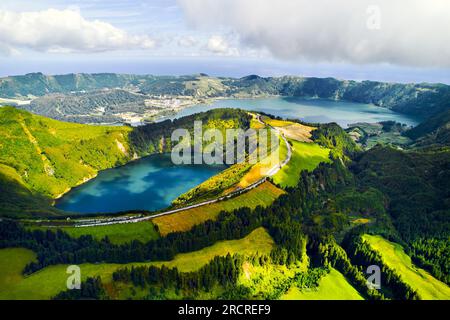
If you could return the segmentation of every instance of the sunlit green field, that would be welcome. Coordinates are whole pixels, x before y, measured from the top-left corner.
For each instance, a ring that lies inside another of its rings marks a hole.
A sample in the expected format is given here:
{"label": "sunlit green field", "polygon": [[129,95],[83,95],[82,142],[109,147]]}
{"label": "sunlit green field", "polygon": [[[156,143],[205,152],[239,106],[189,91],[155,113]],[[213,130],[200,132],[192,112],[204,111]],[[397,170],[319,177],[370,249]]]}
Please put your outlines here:
{"label": "sunlit green field", "polygon": [[320,162],[329,162],[329,150],[313,143],[306,143],[293,140],[289,140],[292,144],[292,156],[290,161],[273,177],[273,181],[277,184],[283,187],[292,187],[296,186],[299,180],[301,170],[314,170]]}
{"label": "sunlit green field", "polygon": [[62,122],[50,119],[13,108],[7,107],[0,109],[0,162],[16,171],[16,176],[20,176],[23,183],[32,190],[54,198],[70,188],[79,184],[86,178],[94,176],[99,170],[113,167],[128,161],[129,155],[118,147],[121,146],[128,151],[128,135],[132,128],[124,127],[93,126]]}
{"label": "sunlit green field", "polygon": [[402,278],[402,280],[416,290],[421,298],[427,300],[431,300],[442,299],[446,300],[450,299],[450,288],[444,283],[436,279],[428,273],[428,272],[413,265],[409,256],[404,252],[403,247],[398,244],[389,241],[379,236],[367,235],[363,235],[363,240],[368,242],[371,247],[379,253],[380,253],[386,265],[397,272]]}
{"label": "sunlit green field", "polygon": [[196,270],[206,264],[216,256],[223,256],[228,253],[232,254],[239,253],[237,254],[248,255],[257,252],[261,254],[268,254],[274,248],[274,242],[266,230],[261,227],[256,229],[246,237],[238,240],[221,241],[211,246],[195,252],[179,254],[175,257],[175,259],[169,262],[158,262],[153,265],[161,266],[164,264],[170,268],[177,267],[180,271],[187,272]]}
{"label": "sunlit green field", "polygon": [[29,250],[21,248],[9,248],[5,249],[0,249],[0,297],[7,293],[9,289],[22,281],[23,277],[21,272],[26,264],[36,259],[36,254]]}
{"label": "sunlit green field", "polygon": [[[35,257],[34,253],[25,249],[2,249],[0,252],[0,299],[49,299],[54,296],[59,292],[66,289],[66,282],[68,275],[66,272],[67,265],[57,265],[47,267],[27,277],[23,277],[21,273],[26,264],[32,261]],[[258,228],[243,239],[226,241],[221,241],[211,246],[195,252],[180,254],[176,256],[174,260],[167,262],[131,263],[123,265],[117,264],[106,264],[102,263],[94,264],[80,264],[82,280],[93,276],[101,276],[102,280],[106,283],[111,281],[112,273],[119,268],[135,266],[150,265],[160,265],[164,264],[170,267],[176,267],[181,271],[192,271],[200,268],[206,264],[216,256],[221,256],[238,253],[240,254],[265,253],[269,253],[274,245],[273,241],[264,228]]]}
{"label": "sunlit green field", "polygon": [[340,272],[333,268],[331,268],[330,273],[326,275],[320,280],[319,287],[316,289],[312,289],[309,291],[301,291],[296,287],[291,288],[286,294],[281,297],[282,300],[363,300],[363,297],[359,293],[346,279]]}
{"label": "sunlit green field", "polygon": [[193,226],[204,222],[208,220],[214,220],[222,210],[229,212],[244,207],[254,208],[259,205],[265,207],[270,205],[277,198],[285,192],[268,182],[266,182],[243,194],[230,199],[191,209],[179,212],[175,214],[163,216],[153,219],[153,223],[157,225],[161,235],[164,236],[171,232],[184,231],[190,230]]}
{"label": "sunlit green field", "polygon": [[[144,221],[143,222],[123,224],[117,224],[102,226],[84,227],[80,228],[72,227],[62,227],[61,230],[67,233],[71,236],[77,238],[83,235],[92,235],[93,239],[101,240],[106,236],[110,239],[111,243],[118,244],[129,242],[134,240],[138,240],[144,243],[158,238],[159,235],[151,221]],[[33,227],[32,229],[48,230],[44,227]],[[54,230],[55,228],[50,229]]]}

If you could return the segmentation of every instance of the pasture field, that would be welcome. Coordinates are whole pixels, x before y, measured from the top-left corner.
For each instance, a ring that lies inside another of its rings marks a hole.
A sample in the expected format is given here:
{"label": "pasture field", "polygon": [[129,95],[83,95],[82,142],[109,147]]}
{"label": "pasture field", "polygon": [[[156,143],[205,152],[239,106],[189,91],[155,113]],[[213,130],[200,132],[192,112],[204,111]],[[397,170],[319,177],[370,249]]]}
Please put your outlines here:
{"label": "pasture field", "polygon": [[93,126],[62,122],[35,115],[15,108],[6,107],[0,109],[0,138],[1,144],[0,163],[15,171],[15,177],[20,176],[20,182],[25,185],[31,190],[50,197],[55,198],[89,178],[93,177],[100,170],[126,163],[130,158],[129,152],[128,134],[132,129],[125,126],[121,127]]}
{"label": "pasture field", "polygon": [[36,254],[30,250],[22,248],[8,248],[0,250],[0,298],[3,293],[9,291],[11,287],[12,287],[21,281],[23,277],[21,272],[26,265],[30,262],[36,260]]}
{"label": "pasture field", "polygon": [[172,202],[173,205],[180,206],[184,206],[188,204],[198,203],[206,200],[215,198],[222,194],[228,193],[227,190],[234,189],[233,186],[237,184],[241,179],[250,169],[252,165],[246,162],[242,163],[237,163],[231,166],[219,173],[211,177],[197,186],[180,196]]}
{"label": "pasture field", "polygon": [[[138,240],[144,243],[155,239],[159,238],[159,234],[151,221],[144,221],[142,222],[123,224],[117,224],[101,226],[84,227],[80,228],[72,227],[60,227],[59,229],[67,233],[74,238],[78,238],[83,235],[91,235],[95,240],[100,240],[107,236],[111,242],[111,243],[118,244],[126,243],[134,240]],[[55,228],[39,227],[31,227],[32,230],[55,230]]]}
{"label": "pasture field", "polygon": [[254,208],[259,205],[264,206],[268,206],[277,198],[285,192],[269,182],[265,182],[259,186],[243,194],[230,199],[199,207],[179,212],[175,214],[159,217],[152,220],[154,224],[156,224],[161,235],[164,236],[171,232],[184,231],[190,230],[193,226],[204,222],[208,220],[214,220],[221,211],[232,211],[239,208],[245,207]]}
{"label": "pasture field", "polygon": [[257,130],[260,129],[264,128],[265,126],[256,119],[254,118],[256,117],[253,117],[250,122],[250,128]]}
{"label": "pasture field", "polygon": [[269,254],[275,245],[273,240],[264,228],[260,227],[251,232],[248,236],[238,240],[221,241],[211,246],[198,251],[187,253],[178,254],[175,259],[169,262],[159,262],[153,263],[153,265],[160,266],[165,265],[170,268],[177,267],[180,271],[187,272],[194,271],[211,261],[216,256],[224,256],[228,254],[237,254],[247,255],[255,253],[265,254]]}
{"label": "pasture field", "polygon": [[[26,264],[35,259],[35,254],[31,251],[19,248],[12,249],[0,249],[0,283],[1,287],[0,296],[0,300],[9,299],[27,299],[31,300],[42,299],[49,299],[61,291],[66,289],[66,282],[68,275],[66,272],[67,265],[56,265],[47,267],[31,275],[24,277],[21,273]],[[91,264],[80,264],[82,281],[88,277],[100,276],[105,284],[110,283],[113,272],[119,268],[135,266],[156,265],[160,265],[165,264],[170,267],[176,267],[183,272],[192,271],[200,268],[216,256],[221,256],[238,253],[243,254],[250,254],[258,252],[263,253],[268,253],[272,249],[274,245],[273,241],[265,229],[259,228],[240,240],[221,241],[211,246],[198,251],[176,255],[174,260],[167,262],[132,263],[126,264],[109,264],[105,263]]]}
{"label": "pasture field", "polygon": [[426,271],[412,264],[411,259],[404,251],[403,247],[400,245],[389,241],[380,236],[377,236],[365,234],[363,238],[371,247],[381,255],[384,262],[388,267],[396,271],[401,276],[402,280],[416,290],[421,298],[425,300],[446,300],[450,299],[450,287],[435,278]]}
{"label": "pasture field", "polygon": [[276,127],[286,138],[302,142],[312,142],[311,137],[311,132],[317,128],[308,126],[298,123],[289,121],[272,119],[267,118],[263,118],[265,122],[273,127]]}
{"label": "pasture field", "polygon": [[304,170],[312,171],[322,162],[330,162],[329,155],[330,150],[322,147],[317,144],[301,142],[293,140],[289,140],[292,145],[292,156],[290,161],[274,175],[273,180],[276,184],[285,187],[292,187],[296,186],[299,180],[301,171]]}
{"label": "pasture field", "polygon": [[272,168],[286,159],[288,150],[286,145],[284,141],[280,137],[278,152],[274,152],[270,153],[267,157],[263,159],[251,167],[251,169],[243,176],[238,185],[239,188],[244,188],[258,181],[268,174]]}
{"label": "pasture field", "polygon": [[292,287],[286,294],[281,297],[282,300],[363,300],[363,297],[359,293],[346,279],[340,272],[333,268],[331,268],[330,273],[321,278],[319,284],[318,288],[307,291],[306,290],[302,291],[296,287]]}
{"label": "pasture field", "polygon": [[288,126],[294,124],[294,122],[292,122],[284,120],[273,119],[266,116],[262,116],[262,120],[267,124],[273,127],[283,127]]}
{"label": "pasture field", "polygon": [[282,127],[278,127],[279,131],[281,131],[286,138],[302,142],[314,142],[310,139],[312,135],[311,132],[316,128],[303,125],[296,123],[292,123],[294,124]]}

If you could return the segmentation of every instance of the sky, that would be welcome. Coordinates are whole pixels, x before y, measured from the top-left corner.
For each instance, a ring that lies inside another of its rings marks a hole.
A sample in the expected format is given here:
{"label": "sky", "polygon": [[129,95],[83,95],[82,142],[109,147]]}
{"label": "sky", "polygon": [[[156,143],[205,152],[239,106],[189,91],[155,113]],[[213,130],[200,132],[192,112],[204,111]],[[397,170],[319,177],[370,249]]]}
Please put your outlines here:
{"label": "sky", "polygon": [[445,0],[243,0],[48,0],[0,0],[0,76],[40,72],[51,74],[107,72],[166,75],[205,73],[212,75],[240,77],[250,74],[266,76],[297,75],[363,80],[367,79],[394,82],[441,82],[450,84],[450,1]]}

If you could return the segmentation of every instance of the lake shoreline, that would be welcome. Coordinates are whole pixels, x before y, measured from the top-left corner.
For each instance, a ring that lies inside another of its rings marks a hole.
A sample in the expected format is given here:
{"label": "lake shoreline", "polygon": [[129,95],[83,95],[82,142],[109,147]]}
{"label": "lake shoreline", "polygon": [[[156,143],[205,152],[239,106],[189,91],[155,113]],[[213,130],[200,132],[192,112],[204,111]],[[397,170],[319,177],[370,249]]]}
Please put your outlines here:
{"label": "lake shoreline", "polygon": [[[173,164],[170,158],[170,152],[150,154],[115,167],[99,171],[97,175],[85,180],[85,182],[73,187],[61,197],[53,200],[53,206],[71,216],[80,216],[96,214],[103,215],[115,214],[119,212],[134,211],[157,211],[170,206],[172,201],[182,194],[223,170],[221,166],[197,165],[178,166]],[[91,185],[87,183],[94,181],[98,179],[98,184]],[[73,208],[85,207],[90,211]],[[136,207],[128,207],[129,204],[136,205]],[[114,206],[115,202],[115,208],[108,208],[108,206]],[[132,167],[128,166],[136,164]],[[73,198],[66,198],[68,196]]]}
{"label": "lake shoreline", "polygon": [[346,128],[351,124],[357,122],[362,122],[373,123],[392,120],[412,126],[415,126],[424,120],[420,117],[394,111],[385,107],[369,104],[353,102],[337,99],[327,99],[315,97],[297,97],[293,96],[265,95],[266,96],[244,97],[240,98],[230,97],[223,97],[213,98],[211,102],[194,105],[184,108],[174,116],[166,118],[165,120],[172,120],[197,113],[219,108],[230,108],[241,109],[249,111],[262,112],[288,119],[296,119],[310,123],[327,123],[334,122],[338,123],[341,127]]}

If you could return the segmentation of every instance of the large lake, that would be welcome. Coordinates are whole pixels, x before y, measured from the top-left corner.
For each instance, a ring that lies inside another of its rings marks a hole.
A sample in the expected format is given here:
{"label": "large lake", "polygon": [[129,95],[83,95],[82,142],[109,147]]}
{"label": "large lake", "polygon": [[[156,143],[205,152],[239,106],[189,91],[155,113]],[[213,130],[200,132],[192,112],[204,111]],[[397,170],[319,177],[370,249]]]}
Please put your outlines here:
{"label": "large lake", "polygon": [[83,213],[100,213],[117,212],[135,209],[150,210],[157,210],[169,206],[174,199],[226,168],[222,166],[196,165],[174,165],[169,154],[163,154],[146,157],[123,166],[103,171],[94,179],[72,190],[56,203],[56,207],[65,211]]}
{"label": "large lake", "polygon": [[[124,166],[100,172],[98,177],[74,189],[57,202],[56,207],[66,211],[84,213],[99,213],[116,212],[136,209],[155,210],[167,207],[177,197],[219,172],[224,167],[202,165],[178,166],[172,163],[169,155],[155,155],[131,163]],[[296,118],[309,122],[336,122],[345,128],[349,123],[362,122],[374,122],[388,120],[393,120],[410,125],[415,125],[420,120],[372,105],[325,100],[289,98],[265,98],[263,99],[248,99],[238,100],[234,99],[218,100],[208,105],[200,105],[184,109],[172,118],[180,117],[215,108],[233,107],[264,112],[287,118]]]}
{"label": "large lake", "polygon": [[184,109],[171,118],[176,118],[216,108],[239,108],[249,110],[259,111],[286,118],[296,118],[307,122],[316,123],[322,123],[335,122],[344,127],[357,122],[377,122],[389,120],[393,120],[410,125],[417,125],[421,119],[398,113],[385,108],[379,107],[370,104],[366,104],[320,99],[292,98],[276,97],[271,98],[243,99],[231,99],[217,100],[210,104],[199,105]]}

